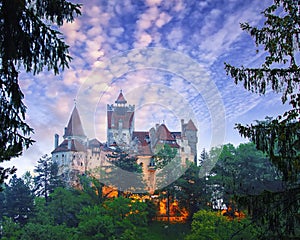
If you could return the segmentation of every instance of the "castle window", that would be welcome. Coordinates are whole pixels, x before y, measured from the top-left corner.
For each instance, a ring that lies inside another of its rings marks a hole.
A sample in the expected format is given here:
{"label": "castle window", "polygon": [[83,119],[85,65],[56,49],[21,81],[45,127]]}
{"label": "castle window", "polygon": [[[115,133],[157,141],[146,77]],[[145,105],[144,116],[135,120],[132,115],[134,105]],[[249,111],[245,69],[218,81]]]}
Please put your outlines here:
{"label": "castle window", "polygon": [[184,147],[183,148],[182,146],[181,151],[184,152]]}
{"label": "castle window", "polygon": [[80,165],[83,166],[83,163],[81,161]]}
{"label": "castle window", "polygon": [[120,125],[118,126],[120,130],[121,129],[123,128],[123,121],[120,119],[118,123]]}

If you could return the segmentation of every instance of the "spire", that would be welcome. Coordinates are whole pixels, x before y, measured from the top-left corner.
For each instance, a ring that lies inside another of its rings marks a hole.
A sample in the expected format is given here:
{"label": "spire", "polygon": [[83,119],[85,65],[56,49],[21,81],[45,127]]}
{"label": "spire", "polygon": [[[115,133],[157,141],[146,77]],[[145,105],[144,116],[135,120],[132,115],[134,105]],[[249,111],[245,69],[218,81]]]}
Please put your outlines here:
{"label": "spire", "polygon": [[85,138],[86,136],[84,132],[80,118],[76,105],[75,105],[71,115],[67,126],[65,129],[65,133],[63,137],[65,137],[64,138],[77,136],[78,137],[83,137]]}
{"label": "spire", "polygon": [[124,97],[122,91],[121,89],[118,97],[116,101],[114,102],[117,104],[126,104],[127,102]]}
{"label": "spire", "polygon": [[186,126],[186,130],[198,131],[197,130],[197,129],[192,120],[190,119]]}

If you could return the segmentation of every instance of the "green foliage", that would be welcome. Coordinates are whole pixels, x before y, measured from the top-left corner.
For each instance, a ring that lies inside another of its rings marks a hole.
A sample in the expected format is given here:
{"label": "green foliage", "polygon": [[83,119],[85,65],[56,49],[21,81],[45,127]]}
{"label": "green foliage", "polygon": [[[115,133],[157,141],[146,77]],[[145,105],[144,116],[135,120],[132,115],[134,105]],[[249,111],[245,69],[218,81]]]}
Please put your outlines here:
{"label": "green foliage", "polygon": [[93,177],[92,176],[82,175],[83,176],[79,176],[80,180],[80,183],[82,187],[82,189],[81,193],[83,198],[85,198],[88,203],[92,205],[102,204],[107,197],[108,196],[103,196],[102,191],[104,184],[103,185],[100,181]]}
{"label": "green foliage", "polygon": [[49,211],[49,209],[48,205],[46,205],[45,199],[40,197],[36,197],[34,200],[34,212],[33,216],[29,219],[29,222],[36,224],[47,225],[47,224],[54,225],[54,216],[53,216],[55,213]]}
{"label": "green foliage", "polygon": [[59,225],[64,224],[69,227],[74,227],[78,225],[78,220],[76,216],[77,214],[81,209],[84,205],[84,200],[76,191],[69,189],[67,189],[60,187],[54,189],[54,191],[50,196],[51,201],[49,201],[47,210],[49,211],[49,214],[54,221],[55,224]]}
{"label": "green foliage", "polygon": [[209,160],[209,156],[206,150],[205,151],[205,147],[200,154],[200,158],[199,161],[200,165],[205,162]]}
{"label": "green foliage", "polygon": [[33,196],[28,186],[24,183],[23,179],[17,178],[15,174],[9,182],[9,185],[5,189],[2,196],[2,203],[0,208],[2,217],[3,216],[9,217],[16,222],[22,225],[26,224],[28,220],[32,215],[34,210]]}
{"label": "green foliage", "polygon": [[15,222],[10,218],[8,217],[4,217],[2,222],[1,224],[3,228],[2,227],[2,231],[1,236],[0,234],[2,240],[15,240],[20,239],[20,236],[22,232],[20,224],[19,224]]}
{"label": "green foliage", "polygon": [[141,165],[140,167],[137,163],[137,159],[135,157],[129,156],[129,155],[125,150],[124,152],[121,148],[117,147],[113,152],[114,153],[110,154],[107,156],[114,165],[126,171],[133,172],[141,173],[142,172]]}
{"label": "green foliage", "polygon": [[[25,121],[26,107],[23,102],[24,96],[18,84],[19,72],[20,68],[37,75],[40,72],[46,67],[48,71],[53,70],[56,75],[67,66],[71,58],[68,53],[68,47],[64,42],[58,29],[65,22],[69,22],[73,21],[75,16],[80,14],[80,5],[71,3],[64,0],[47,1],[41,0],[31,1],[33,0],[2,0],[0,6],[0,30],[1,35],[0,46],[0,120],[0,163],[21,155],[24,148],[27,148],[34,142],[29,135],[34,131]],[[15,172],[16,168],[6,168],[0,167],[0,184],[11,174]]]}
{"label": "green foliage", "polygon": [[[254,39],[257,45],[264,45],[264,50],[268,52],[264,62],[261,67],[256,69],[243,67],[237,68],[227,64],[225,66],[226,72],[234,78],[236,83],[243,81],[246,89],[260,94],[264,94],[269,85],[275,92],[282,93],[282,103],[288,101],[292,109],[274,119],[267,118],[265,121],[259,121],[255,124],[244,126],[237,124],[237,128],[242,135],[249,138],[256,144],[259,149],[268,153],[276,166],[280,167],[286,180],[296,180],[300,169],[298,164],[299,160],[299,136],[298,132],[300,125],[299,121],[300,105],[299,81],[300,75],[300,69],[296,62],[296,56],[299,52],[300,45],[299,36],[299,20],[300,16],[299,3],[295,0],[275,0],[273,5],[267,8],[263,13],[266,19],[263,28],[252,27],[247,22],[241,25],[242,29],[249,32]],[[293,170],[284,170],[284,168]],[[275,67],[279,65],[281,68]]]}
{"label": "green foliage", "polygon": [[152,222],[148,227],[149,234],[147,239],[152,240],[171,240],[169,239],[176,240],[180,240],[184,239],[186,235],[190,232],[190,225],[186,223],[177,223],[167,224],[164,222]]}
{"label": "green foliage", "polygon": [[211,190],[207,184],[205,178],[199,178],[199,174],[200,168],[194,164],[191,164],[187,171],[175,181],[166,187],[160,190],[160,197],[166,198],[167,196],[163,193],[167,193],[171,199],[179,201],[179,207],[184,208],[189,212],[189,216],[190,220],[195,212],[196,212],[200,209],[207,208],[210,201],[211,195],[212,194]]}
{"label": "green foliage", "polygon": [[61,182],[59,179],[58,174],[58,168],[57,163],[53,162],[50,156],[46,155],[44,155],[38,160],[38,164],[35,168],[34,172],[37,174],[34,178],[34,191],[37,196],[43,196],[45,199],[47,204],[49,200],[49,194],[53,192],[55,188],[63,184]]}
{"label": "green foliage", "polygon": [[174,159],[177,153],[177,149],[175,148],[171,148],[168,144],[164,144],[158,149],[156,154],[154,156],[155,161],[155,165],[157,169],[161,169],[165,167],[168,164]]}
{"label": "green foliage", "polygon": [[108,200],[102,205],[89,206],[82,209],[82,210],[78,216],[79,220],[80,220],[78,228],[79,234],[80,239],[137,239],[139,238],[144,239],[143,237],[147,231],[144,227],[147,226],[147,220],[146,218],[147,214],[146,210],[147,204],[140,202],[135,202],[127,198],[119,197],[119,198]]}
{"label": "green foliage", "polygon": [[68,228],[64,225],[60,225],[40,224],[28,223],[22,230],[21,234],[20,239],[25,240],[50,240],[48,239],[55,240],[73,240],[77,239],[74,229],[70,228]]}
{"label": "green foliage", "polygon": [[105,214],[105,209],[101,206],[97,205],[95,206],[90,206],[83,208],[78,217],[80,221],[79,225],[78,226],[78,230],[80,239],[108,239],[113,235],[114,231],[114,225],[111,216]]}
{"label": "green foliage", "polygon": [[250,221],[246,219],[238,220],[229,220],[225,217],[216,212],[209,211],[203,210],[198,211],[200,212],[195,213],[193,219],[191,233],[184,239],[189,240],[209,240],[207,239],[214,240],[232,239],[234,240],[241,239],[239,240],[246,239],[256,239],[258,232],[256,228],[252,225],[250,225]]}
{"label": "green foliage", "polygon": [[[276,214],[276,208],[265,216],[257,217],[258,221],[263,224],[267,220],[270,230],[274,224],[279,228],[282,224],[290,226],[282,235],[278,235],[278,239],[293,233],[294,225],[299,224],[299,210],[300,188],[299,184],[300,170],[300,141],[299,137],[300,121],[300,70],[296,61],[299,54],[300,44],[299,38],[300,30],[300,6],[298,0],[274,0],[273,4],[262,12],[265,18],[264,26],[262,28],[252,27],[247,23],[241,24],[241,28],[249,33],[254,40],[257,46],[262,46],[267,53],[265,59],[260,68],[250,68],[242,66],[238,68],[225,63],[225,69],[228,75],[234,78],[235,83],[243,82],[245,89],[256,93],[263,94],[270,88],[274,91],[282,94],[281,99],[283,103],[288,103],[291,109],[280,115],[276,119],[267,118],[263,121],[258,121],[254,124],[244,126],[240,124],[235,125],[241,135],[248,138],[255,143],[257,148],[267,153],[273,163],[281,173],[285,182],[283,191],[268,194],[266,200],[258,207],[261,209],[270,202],[275,202],[279,194],[282,201],[279,209],[284,209],[290,215],[282,214],[279,210],[280,220],[274,222],[273,216]],[[296,198],[291,202],[289,194],[291,190]],[[275,234],[270,231],[269,234]]]}
{"label": "green foliage", "polygon": [[214,148],[211,150],[211,154],[221,151],[219,158],[215,166],[211,171],[208,184],[214,187],[214,191],[221,193],[221,197],[227,204],[235,196],[249,194],[251,195],[258,194],[266,190],[272,191],[281,190],[282,182],[276,171],[276,169],[265,155],[260,151],[258,151],[253,143],[248,143],[246,144],[240,144],[236,149],[232,144],[228,144],[221,147]]}
{"label": "green foliage", "polygon": [[145,192],[145,186],[143,178],[142,166],[137,163],[137,157],[131,156],[125,151],[118,147],[111,153],[107,155],[108,159],[111,164],[108,168],[107,166],[104,167],[107,174],[104,176],[102,181],[106,183],[111,186],[115,186],[119,191],[119,195],[121,195],[121,192]]}

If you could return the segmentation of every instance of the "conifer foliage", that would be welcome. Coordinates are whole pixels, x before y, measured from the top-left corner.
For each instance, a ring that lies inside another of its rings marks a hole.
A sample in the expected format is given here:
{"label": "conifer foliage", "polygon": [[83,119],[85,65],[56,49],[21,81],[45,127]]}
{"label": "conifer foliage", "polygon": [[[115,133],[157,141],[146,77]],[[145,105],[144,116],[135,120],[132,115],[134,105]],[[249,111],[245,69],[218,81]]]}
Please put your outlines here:
{"label": "conifer foliage", "polygon": [[241,24],[241,28],[249,33],[256,43],[257,47],[263,47],[266,54],[264,61],[259,68],[235,67],[225,62],[225,68],[227,72],[234,80],[236,84],[242,82],[246,90],[260,94],[264,94],[269,89],[281,94],[282,103],[288,103],[291,109],[273,119],[268,117],[264,120],[245,126],[238,124],[236,126],[242,136],[246,137],[253,141],[258,149],[267,153],[273,163],[282,174],[282,178],[285,182],[284,188],[281,192],[273,193],[268,193],[257,197],[251,196],[252,202],[256,202],[255,207],[262,210],[265,209],[264,203],[269,203],[275,206],[272,211],[269,211],[262,215],[255,217],[263,222],[267,220],[270,223],[269,230],[276,229],[277,237],[281,238],[295,232],[296,222],[299,215],[300,188],[299,184],[300,138],[300,70],[297,61],[299,56],[300,40],[300,4],[298,0],[274,0],[273,4],[262,12],[265,19],[264,25],[260,28],[251,26],[247,23]]}
{"label": "conifer foliage", "polygon": [[[1,0],[0,3],[0,120],[0,162],[7,161],[22,154],[23,148],[27,148],[34,142],[29,135],[34,131],[25,121],[26,106],[23,101],[24,96],[19,85],[19,69],[33,74],[37,74],[42,71],[45,66],[48,71],[53,70],[56,75],[67,66],[71,58],[68,53],[68,47],[64,42],[58,29],[65,22],[72,22],[76,16],[80,14],[80,5],[63,0]],[[9,174],[13,174],[16,170],[15,168],[6,168],[0,167],[0,185]]]}
{"label": "conifer foliage", "polygon": [[36,175],[34,179],[35,186],[34,191],[37,196],[42,196],[45,198],[46,204],[49,200],[49,194],[53,192],[55,188],[61,185],[61,182],[58,176],[58,168],[57,164],[52,161],[51,157],[47,156],[49,155],[43,155],[38,161],[34,171],[35,171]]}

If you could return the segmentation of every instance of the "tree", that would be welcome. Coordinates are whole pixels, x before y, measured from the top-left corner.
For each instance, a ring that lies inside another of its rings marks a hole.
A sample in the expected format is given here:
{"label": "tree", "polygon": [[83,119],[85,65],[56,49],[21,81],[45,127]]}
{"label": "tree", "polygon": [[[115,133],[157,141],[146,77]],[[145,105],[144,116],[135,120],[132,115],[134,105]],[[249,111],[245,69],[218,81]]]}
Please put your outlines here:
{"label": "tree", "polygon": [[[75,15],[80,15],[80,5],[71,3],[65,0],[0,0],[0,28],[1,32],[0,43],[0,116],[1,121],[0,126],[0,163],[21,155],[24,148],[27,148],[34,142],[29,135],[34,131],[25,121],[26,106],[23,102],[24,96],[18,84],[19,78],[19,70],[23,70],[31,73],[35,75],[42,71],[46,67],[48,71],[52,69],[56,75],[67,66],[71,58],[68,53],[68,47],[64,42],[58,29],[65,22],[73,22]],[[17,170],[13,167],[7,168],[0,167],[0,184],[11,174]]]}
{"label": "tree", "polygon": [[37,196],[43,196],[46,201],[46,205],[49,201],[49,194],[53,192],[55,188],[61,185],[61,181],[59,180],[58,173],[58,167],[57,163],[52,162],[52,158],[47,155],[43,155],[38,161],[38,165],[35,167],[34,172],[38,174],[34,177],[35,188],[34,186],[34,191]]}
{"label": "tree", "polygon": [[207,184],[213,188],[214,195],[212,199],[215,208],[220,208],[224,204],[231,207],[232,211],[231,215],[234,214],[235,208],[243,207],[251,213],[252,204],[249,201],[249,204],[236,204],[235,200],[250,195],[257,195],[262,193],[265,191],[277,191],[282,189],[282,183],[281,178],[267,156],[260,151],[256,149],[254,143],[244,143],[246,144],[241,144],[236,148],[231,144],[224,145],[223,147],[214,148],[210,151],[213,155],[215,151],[219,153],[219,149],[222,149],[219,159],[209,175]]}
{"label": "tree", "polygon": [[191,232],[186,238],[186,240],[205,240],[209,239],[213,240],[230,239],[236,240],[249,239],[256,239],[256,236],[258,236],[258,232],[255,226],[250,226],[249,223],[250,221],[248,219],[236,220],[229,220],[225,217],[216,212],[209,211],[201,210],[194,214]]}
{"label": "tree", "polygon": [[187,211],[189,215],[189,220],[192,220],[193,215],[200,209],[208,208],[208,204],[211,199],[211,191],[206,184],[206,178],[199,178],[199,173],[200,167],[196,166],[195,164],[191,164],[187,171],[175,181],[166,187],[160,190],[160,196],[164,198],[165,197],[178,201],[179,206],[179,210],[183,210],[183,209]]}
{"label": "tree", "polygon": [[[284,181],[286,181],[285,188],[281,193],[268,194],[268,202],[277,202],[277,214],[273,211],[266,214],[270,227],[274,224],[276,228],[281,230],[277,237],[282,237],[294,232],[296,219],[299,214],[299,202],[300,196],[299,175],[300,167],[299,163],[300,159],[299,153],[300,147],[299,131],[300,127],[300,69],[296,62],[300,47],[299,35],[300,33],[300,16],[299,1],[295,0],[274,0],[273,4],[262,12],[265,18],[264,26],[261,28],[251,26],[247,23],[241,24],[241,28],[249,33],[254,39],[257,46],[263,46],[267,53],[265,59],[260,68],[250,68],[242,66],[238,68],[225,63],[225,71],[236,81],[234,83],[243,82],[245,89],[260,94],[264,94],[267,89],[271,88],[278,93],[283,93],[281,98],[283,103],[288,103],[291,109],[276,117],[275,119],[267,118],[263,121],[258,121],[254,124],[244,126],[238,123],[236,127],[242,136],[247,137],[255,143],[257,148],[267,153],[275,166],[281,171]],[[281,196],[282,204],[277,201],[279,195]],[[286,228],[281,228],[281,225],[286,225]],[[264,220],[265,216],[261,216],[260,219]],[[260,209],[264,209],[263,205]],[[292,190],[293,195],[290,195]]]}
{"label": "tree", "polygon": [[19,178],[17,178],[15,174],[13,176],[9,182],[9,184],[5,190],[4,192],[5,198],[5,211],[4,215],[11,218],[14,221],[22,225],[24,225],[28,220],[33,213],[34,209],[34,205],[33,200],[34,198],[28,186],[24,183],[23,179]]}
{"label": "tree", "polygon": [[206,150],[204,149],[206,148],[203,148],[202,153],[201,151],[199,162],[201,166],[202,164],[202,163],[206,162],[209,158],[209,156]]}
{"label": "tree", "polygon": [[143,179],[143,175],[142,166],[137,163],[137,158],[134,156],[130,156],[127,152],[123,150],[119,147],[116,147],[112,153],[107,155],[110,163],[111,163],[109,167],[105,166],[107,174],[104,177],[104,181],[111,183],[108,185],[119,188],[118,189],[119,196],[123,192],[127,193],[140,192],[144,192],[145,186]]}
{"label": "tree", "polygon": [[72,240],[77,239],[76,236],[77,236],[75,230],[71,228],[69,228],[64,225],[59,225],[41,224],[29,223],[24,226],[24,227],[18,239],[27,240],[61,240],[61,239],[68,240]]}
{"label": "tree", "polygon": [[[50,193],[51,200],[48,204],[47,209],[49,211],[50,219],[54,219],[54,225],[60,225],[64,224],[69,227],[74,227],[78,225],[78,220],[76,216],[80,211],[85,204],[84,199],[81,198],[80,193],[72,189],[66,189],[61,187],[57,187],[51,195]],[[87,203],[88,205],[92,203]]]}
{"label": "tree", "polygon": [[94,177],[89,175],[81,175],[83,176],[79,176],[80,182],[82,189],[80,192],[83,198],[85,198],[87,202],[91,205],[95,205],[103,203],[103,202],[107,197],[108,196],[104,195],[103,190],[104,184]]}
{"label": "tree", "polygon": [[80,221],[79,223],[78,230],[80,239],[147,239],[147,220],[146,216],[148,214],[146,210],[147,206],[144,202],[134,201],[130,199],[122,197],[117,198],[105,201],[104,204],[84,207],[78,215]]}
{"label": "tree", "polygon": [[175,148],[171,148],[168,144],[164,144],[159,148],[157,152],[154,156],[155,161],[155,165],[157,169],[161,169],[163,168],[172,161],[175,157],[177,153],[177,149]]}

